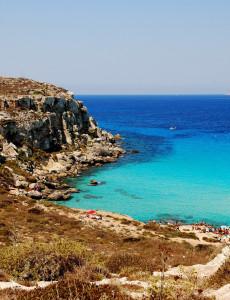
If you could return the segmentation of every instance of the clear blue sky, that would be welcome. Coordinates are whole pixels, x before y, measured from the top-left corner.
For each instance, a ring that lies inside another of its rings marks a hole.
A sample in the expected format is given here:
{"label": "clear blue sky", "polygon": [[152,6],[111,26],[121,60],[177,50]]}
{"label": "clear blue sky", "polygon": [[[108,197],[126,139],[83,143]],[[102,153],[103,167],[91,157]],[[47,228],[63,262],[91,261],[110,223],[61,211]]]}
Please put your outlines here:
{"label": "clear blue sky", "polygon": [[25,77],[54,84],[68,88],[77,94],[180,94],[225,93],[230,87],[230,0],[91,0],[0,0],[0,28],[1,32],[0,61],[0,76]]}

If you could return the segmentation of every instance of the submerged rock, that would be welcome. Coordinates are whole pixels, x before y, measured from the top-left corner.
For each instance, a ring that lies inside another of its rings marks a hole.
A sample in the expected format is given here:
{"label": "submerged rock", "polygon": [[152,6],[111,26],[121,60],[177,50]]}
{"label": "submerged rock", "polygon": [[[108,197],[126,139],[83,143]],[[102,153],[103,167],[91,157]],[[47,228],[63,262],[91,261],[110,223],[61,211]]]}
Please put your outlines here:
{"label": "submerged rock", "polygon": [[139,151],[137,150],[131,150],[130,153],[133,154],[139,153]]}
{"label": "submerged rock", "polygon": [[115,140],[121,140],[122,138],[123,137],[119,134],[116,134],[114,137]]}
{"label": "submerged rock", "polygon": [[90,180],[90,181],[89,185],[94,186],[98,185],[98,182],[94,180]]}

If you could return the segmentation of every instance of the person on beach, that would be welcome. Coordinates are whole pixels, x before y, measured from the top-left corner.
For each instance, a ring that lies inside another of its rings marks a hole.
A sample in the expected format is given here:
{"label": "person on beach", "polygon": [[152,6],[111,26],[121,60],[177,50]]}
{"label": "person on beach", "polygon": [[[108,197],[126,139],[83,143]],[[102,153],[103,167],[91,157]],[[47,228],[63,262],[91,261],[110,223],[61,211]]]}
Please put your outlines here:
{"label": "person on beach", "polygon": [[161,225],[161,218],[158,223],[159,228]]}
{"label": "person on beach", "polygon": [[176,230],[180,231],[178,221],[176,221],[175,228]]}

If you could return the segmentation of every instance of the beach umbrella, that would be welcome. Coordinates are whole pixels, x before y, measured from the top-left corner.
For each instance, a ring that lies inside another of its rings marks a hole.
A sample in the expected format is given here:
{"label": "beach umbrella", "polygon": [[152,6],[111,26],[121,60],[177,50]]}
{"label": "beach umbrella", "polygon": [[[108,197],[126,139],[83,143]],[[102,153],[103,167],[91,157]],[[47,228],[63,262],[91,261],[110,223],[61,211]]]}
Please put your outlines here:
{"label": "beach umbrella", "polygon": [[222,227],[221,225],[221,229],[229,229],[229,226],[227,226],[223,225]]}
{"label": "beach umbrella", "polygon": [[89,214],[93,214],[97,212],[93,210],[92,210],[86,213]]}

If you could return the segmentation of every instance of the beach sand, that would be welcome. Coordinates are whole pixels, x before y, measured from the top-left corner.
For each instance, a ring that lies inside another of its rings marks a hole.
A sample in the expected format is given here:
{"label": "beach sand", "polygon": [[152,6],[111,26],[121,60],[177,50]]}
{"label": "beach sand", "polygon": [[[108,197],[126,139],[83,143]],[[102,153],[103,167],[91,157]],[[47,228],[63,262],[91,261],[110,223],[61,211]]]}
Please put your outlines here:
{"label": "beach sand", "polygon": [[[148,230],[143,227],[147,224],[142,222],[135,220],[130,216],[117,213],[98,210],[95,210],[95,213],[87,215],[88,210],[82,209],[76,209],[72,208],[71,211],[69,208],[61,207],[62,209],[58,210],[57,207],[50,207],[48,208],[41,203],[37,205],[44,210],[56,210],[61,215],[65,215],[76,219],[81,221],[87,226],[92,227],[97,226],[114,231],[118,234],[127,236],[127,234],[133,237],[138,237],[145,234],[149,232]],[[218,240],[218,234],[211,232],[206,232],[204,233],[200,230],[192,230],[193,225],[180,225],[180,231],[187,233],[194,232],[198,239],[175,237],[170,237],[170,240],[180,242],[187,242],[193,246],[196,246],[200,244],[210,245],[211,244],[220,248],[221,244]],[[157,232],[153,232],[160,237],[164,238],[164,235]],[[169,226],[167,225],[161,225],[162,228]],[[212,240],[205,240],[202,238],[207,238]],[[205,228],[205,226],[200,226],[201,229]],[[229,242],[225,240],[223,244]],[[102,220],[99,219],[101,216]]]}

